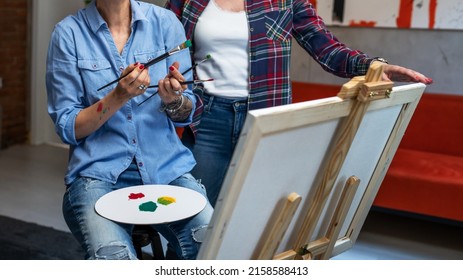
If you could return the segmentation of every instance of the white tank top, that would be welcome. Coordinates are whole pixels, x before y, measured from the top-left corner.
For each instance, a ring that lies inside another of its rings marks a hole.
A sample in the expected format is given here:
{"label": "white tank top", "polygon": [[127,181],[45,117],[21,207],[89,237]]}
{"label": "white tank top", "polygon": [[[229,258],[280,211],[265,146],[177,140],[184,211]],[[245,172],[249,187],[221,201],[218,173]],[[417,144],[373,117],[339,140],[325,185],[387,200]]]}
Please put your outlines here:
{"label": "white tank top", "polygon": [[248,53],[249,31],[247,18],[245,12],[234,12],[223,10],[216,4],[214,0],[210,0],[207,6],[199,18],[196,26],[194,36],[194,50],[195,48],[194,61],[196,62],[200,61],[210,54],[212,58],[196,67],[197,76],[201,79],[207,79],[211,78],[215,80],[204,84],[207,93],[211,95],[230,98],[237,97],[247,97],[249,92],[248,87],[248,78],[249,74],[248,69],[249,64]]}

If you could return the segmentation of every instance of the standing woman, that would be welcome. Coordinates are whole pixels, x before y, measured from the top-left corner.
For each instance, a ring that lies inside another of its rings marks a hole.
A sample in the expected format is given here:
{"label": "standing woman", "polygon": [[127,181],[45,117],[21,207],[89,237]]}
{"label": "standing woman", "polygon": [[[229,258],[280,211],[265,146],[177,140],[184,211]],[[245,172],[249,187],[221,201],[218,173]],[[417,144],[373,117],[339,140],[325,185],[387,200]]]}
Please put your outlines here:
{"label": "standing woman", "polygon": [[[326,28],[322,20],[316,13],[311,3],[306,0],[168,0],[165,6],[174,12],[181,21],[185,29],[187,38],[192,39],[194,51],[192,55],[194,62],[200,61],[209,53],[213,61],[201,64],[195,69],[197,78],[214,77],[214,81],[196,89],[204,104],[204,107],[198,105],[195,119],[189,129],[185,129],[182,139],[192,150],[198,163],[192,172],[206,187],[209,199],[214,207],[217,198],[248,110],[291,104],[290,58],[293,37],[324,70],[341,77],[347,78],[365,74],[373,60],[385,61],[384,59],[371,57],[357,50],[352,50],[339,41]],[[395,65],[385,64],[384,68],[384,80],[430,83],[433,81],[418,72]]]}
{"label": "standing woman", "polygon": [[[47,61],[46,81],[48,98],[48,112],[62,141],[70,146],[68,167],[65,177],[66,190],[63,201],[63,212],[66,223],[85,251],[87,259],[137,259],[131,239],[132,225],[113,222],[98,215],[94,209],[97,200],[109,192],[130,186],[149,184],[175,185],[195,190],[206,196],[204,187],[189,173],[195,164],[192,154],[180,141],[175,130],[175,126],[186,126],[191,122],[195,101],[193,93],[178,82],[191,78],[191,73],[183,77],[178,69],[191,67],[191,60],[188,50],[181,51],[148,68],[143,63],[161,55],[185,42],[184,30],[178,20],[172,12],[154,5],[132,0],[95,0],[75,15],[67,17],[56,25],[51,37]],[[195,259],[205,231],[213,210],[208,202],[204,210],[191,218],[153,227],[165,237],[180,259]],[[156,88],[147,88],[153,80],[158,86],[159,93],[142,105],[137,105],[156,92]],[[118,83],[99,89],[104,85],[122,76]]]}

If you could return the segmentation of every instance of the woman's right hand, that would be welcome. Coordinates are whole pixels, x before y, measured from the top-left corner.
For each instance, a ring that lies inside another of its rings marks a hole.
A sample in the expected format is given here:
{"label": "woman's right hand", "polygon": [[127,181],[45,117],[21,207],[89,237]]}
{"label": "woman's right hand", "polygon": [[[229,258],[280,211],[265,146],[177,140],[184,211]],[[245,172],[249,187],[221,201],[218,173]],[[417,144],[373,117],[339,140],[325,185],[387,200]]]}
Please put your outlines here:
{"label": "woman's right hand", "polygon": [[128,66],[123,72],[121,76],[128,75],[121,79],[118,83],[115,89],[115,94],[120,98],[124,99],[127,101],[132,98],[144,93],[150,84],[150,78],[147,67],[146,69],[143,64],[137,62]]}
{"label": "woman's right hand", "polygon": [[[76,139],[81,139],[89,135],[98,129],[115,113],[128,101],[132,98],[144,93],[149,85],[150,83],[150,79],[148,69],[145,69],[144,65],[139,63],[135,63],[130,65],[123,71],[122,76],[127,75],[119,81],[115,89],[96,103],[79,112],[76,119],[75,128],[75,133]],[[147,86],[142,88],[141,85]]]}

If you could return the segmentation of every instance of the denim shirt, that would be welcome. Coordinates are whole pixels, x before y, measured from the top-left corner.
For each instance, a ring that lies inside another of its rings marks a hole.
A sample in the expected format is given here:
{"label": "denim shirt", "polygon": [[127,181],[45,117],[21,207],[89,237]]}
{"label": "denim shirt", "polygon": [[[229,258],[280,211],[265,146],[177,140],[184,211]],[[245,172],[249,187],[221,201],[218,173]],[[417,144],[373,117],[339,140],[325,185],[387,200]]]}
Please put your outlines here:
{"label": "denim shirt", "polygon": [[[112,85],[99,91],[97,89],[119,77],[124,69],[129,65],[136,62],[144,63],[174,48],[186,40],[183,27],[172,12],[154,5],[131,0],[132,19],[131,34],[121,54],[119,53],[106,23],[97,11],[94,1],[76,14],[68,16],[56,25],[51,36],[47,59],[46,80],[48,100],[48,112],[54,123],[56,132],[63,142],[70,145],[70,157],[65,183],[70,184],[79,176],[93,178],[114,183],[122,172],[135,160],[137,164],[144,184],[166,184],[194,168],[195,161],[190,151],[182,145],[174,127],[188,125],[191,121],[194,109],[187,120],[182,123],[173,123],[166,114],[160,110],[161,102],[158,94],[138,107],[141,101],[157,91],[150,87],[145,93],[130,100],[96,131],[83,139],[76,139],[74,129],[76,117],[81,110],[97,102],[109,93],[117,84]],[[191,66],[191,59],[188,50],[183,50],[148,68],[152,84],[156,84],[167,75],[169,66],[175,61],[179,62],[181,72]],[[184,91],[184,95],[195,103],[195,98],[190,89]],[[184,79],[189,80],[193,77],[187,72]]]}

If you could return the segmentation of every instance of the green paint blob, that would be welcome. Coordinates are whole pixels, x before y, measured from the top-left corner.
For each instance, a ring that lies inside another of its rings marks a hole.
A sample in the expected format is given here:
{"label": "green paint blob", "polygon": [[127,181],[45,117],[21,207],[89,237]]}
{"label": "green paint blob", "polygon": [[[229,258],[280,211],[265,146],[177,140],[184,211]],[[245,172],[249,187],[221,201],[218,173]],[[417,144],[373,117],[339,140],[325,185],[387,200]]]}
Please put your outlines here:
{"label": "green paint blob", "polygon": [[141,211],[154,212],[157,208],[158,207],[157,204],[152,201],[148,201],[150,202],[146,202],[139,205],[139,210]]}

